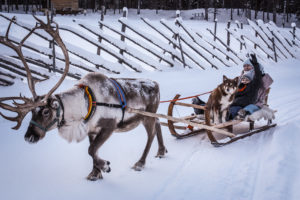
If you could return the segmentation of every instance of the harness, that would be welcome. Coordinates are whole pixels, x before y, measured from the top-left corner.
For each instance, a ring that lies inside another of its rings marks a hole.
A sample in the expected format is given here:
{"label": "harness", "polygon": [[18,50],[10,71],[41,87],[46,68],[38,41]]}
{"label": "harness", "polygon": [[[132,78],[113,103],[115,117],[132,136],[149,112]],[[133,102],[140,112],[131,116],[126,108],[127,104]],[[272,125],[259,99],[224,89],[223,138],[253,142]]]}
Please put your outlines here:
{"label": "harness", "polygon": [[[116,89],[120,104],[112,104],[100,102],[96,102],[96,99],[94,94],[90,87],[82,84],[78,87],[84,89],[85,95],[87,97],[88,101],[88,112],[86,116],[84,118],[84,123],[87,123],[88,121],[93,115],[95,111],[97,106],[103,106],[113,108],[121,108],[122,110],[122,118],[119,124],[120,126],[123,122],[123,121],[127,104],[126,100],[125,95],[121,87],[116,80],[112,79],[109,79],[112,83]],[[57,107],[56,110],[56,116],[50,123],[50,124],[45,127],[33,120],[30,121],[30,123],[36,126],[42,130],[46,132],[56,123],[57,123],[57,127],[59,128],[64,125],[65,121],[64,116],[64,107],[62,103],[61,99],[59,95],[55,95],[59,103],[58,109]],[[63,120],[59,121],[60,114],[62,110],[62,119]]]}
{"label": "harness", "polygon": [[[59,95],[55,95],[55,96],[58,100],[59,104],[58,108],[56,110],[56,116],[50,123],[50,124],[45,127],[33,120],[30,121],[30,123],[36,126],[42,130],[46,132],[49,131],[47,130],[56,123],[57,123],[57,127],[59,128],[63,125],[64,125],[65,122],[64,117],[64,107],[62,103],[61,98],[60,99]],[[62,110],[62,119],[63,120],[59,121],[60,114]]]}
{"label": "harness", "polygon": [[97,106],[103,106],[111,108],[121,108],[122,110],[122,118],[119,124],[122,124],[124,119],[125,111],[127,104],[126,100],[125,95],[121,87],[116,80],[112,79],[108,79],[111,81],[115,88],[117,92],[118,97],[120,102],[120,104],[112,104],[100,102],[97,102],[94,94],[91,88],[85,85],[79,85],[79,88],[83,89],[88,100],[88,112],[86,116],[84,118],[84,123],[87,123],[88,121],[93,115],[95,111]]}

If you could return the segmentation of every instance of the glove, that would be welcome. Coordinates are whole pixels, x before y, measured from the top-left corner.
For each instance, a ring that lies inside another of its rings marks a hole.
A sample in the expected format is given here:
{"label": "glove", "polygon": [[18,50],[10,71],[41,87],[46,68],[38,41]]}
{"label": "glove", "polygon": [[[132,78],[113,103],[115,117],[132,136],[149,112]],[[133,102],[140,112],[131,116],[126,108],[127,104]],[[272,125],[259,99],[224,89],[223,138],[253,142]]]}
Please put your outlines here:
{"label": "glove", "polygon": [[251,54],[250,57],[251,55],[251,61],[253,65],[258,65],[257,59],[255,54]]}

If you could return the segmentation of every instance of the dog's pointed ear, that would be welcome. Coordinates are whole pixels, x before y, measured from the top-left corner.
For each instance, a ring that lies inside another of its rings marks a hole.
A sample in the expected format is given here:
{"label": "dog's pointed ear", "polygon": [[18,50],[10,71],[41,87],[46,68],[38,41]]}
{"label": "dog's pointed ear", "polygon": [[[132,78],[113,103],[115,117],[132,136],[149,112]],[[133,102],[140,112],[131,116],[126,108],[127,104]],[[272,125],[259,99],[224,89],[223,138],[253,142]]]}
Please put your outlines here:
{"label": "dog's pointed ear", "polygon": [[239,78],[240,77],[237,77],[233,80],[237,83],[235,84],[238,84]]}
{"label": "dog's pointed ear", "polygon": [[227,80],[228,79],[224,74],[223,77],[223,82]]}

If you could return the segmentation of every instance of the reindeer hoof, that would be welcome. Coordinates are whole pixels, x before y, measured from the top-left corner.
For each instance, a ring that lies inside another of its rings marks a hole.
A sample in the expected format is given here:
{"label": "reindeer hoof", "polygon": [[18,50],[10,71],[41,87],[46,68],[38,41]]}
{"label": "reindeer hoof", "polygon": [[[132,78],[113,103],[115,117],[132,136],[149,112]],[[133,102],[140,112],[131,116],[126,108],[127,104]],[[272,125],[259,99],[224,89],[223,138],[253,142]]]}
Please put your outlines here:
{"label": "reindeer hoof", "polygon": [[101,171],[98,171],[100,170],[94,168],[91,173],[87,176],[87,180],[94,181],[101,179],[103,179],[103,177],[101,173]]}
{"label": "reindeer hoof", "polygon": [[157,155],[154,157],[163,158],[164,157],[166,153],[168,153],[167,149],[164,148],[164,149],[158,151]]}
{"label": "reindeer hoof", "polygon": [[144,164],[142,162],[138,162],[131,168],[134,169],[136,171],[142,171],[143,167],[144,169]]}
{"label": "reindeer hoof", "polygon": [[109,173],[111,170],[110,165],[109,167],[110,163],[109,161],[105,161],[104,165],[101,167],[101,170],[104,172]]}

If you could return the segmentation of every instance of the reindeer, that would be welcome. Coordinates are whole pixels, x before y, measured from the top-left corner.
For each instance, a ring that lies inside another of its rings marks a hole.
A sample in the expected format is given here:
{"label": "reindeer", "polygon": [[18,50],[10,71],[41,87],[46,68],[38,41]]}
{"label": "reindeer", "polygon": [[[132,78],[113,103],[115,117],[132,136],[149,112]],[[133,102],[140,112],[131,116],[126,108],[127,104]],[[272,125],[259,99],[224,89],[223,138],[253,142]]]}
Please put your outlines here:
{"label": "reindeer", "polygon": [[[32,117],[29,126],[25,135],[25,140],[30,143],[35,143],[44,138],[47,132],[56,128],[61,136],[69,142],[74,141],[81,142],[87,135],[89,139],[90,145],[87,151],[93,160],[93,167],[87,179],[93,181],[103,178],[102,172],[110,172],[110,162],[102,159],[96,154],[98,150],[111,135],[114,132],[125,132],[133,129],[141,123],[144,125],[148,137],[146,145],[141,158],[134,164],[133,169],[139,171],[144,167],[148,153],[155,135],[157,136],[159,146],[157,156],[160,158],[164,156],[167,151],[164,145],[159,119],[128,112],[126,107],[145,111],[155,113],[158,108],[160,99],[159,86],[156,82],[150,80],[138,79],[127,79],[125,78],[113,79],[96,72],[89,73],[80,80],[78,84],[66,91],[53,95],[54,91],[60,86],[67,74],[69,69],[69,59],[68,52],[58,32],[58,24],[54,23],[56,28],[52,27],[48,15],[47,18],[48,22],[46,23],[34,16],[38,23],[19,44],[15,44],[9,40],[8,36],[10,27],[14,19],[12,19],[9,25],[5,36],[0,36],[0,42],[14,50],[23,63],[27,73],[28,86],[34,98],[29,98],[21,96],[17,97],[6,97],[0,98],[0,108],[18,113],[16,117],[9,117],[4,115],[0,112],[1,117],[18,123],[13,129],[19,129],[25,116],[31,111]],[[32,78],[30,70],[21,49],[25,41],[37,29],[43,29],[51,36],[62,50],[65,58],[65,69],[63,75],[55,85],[46,95],[38,96],[35,91],[35,85],[36,81]],[[13,105],[3,102],[12,100]]]}

